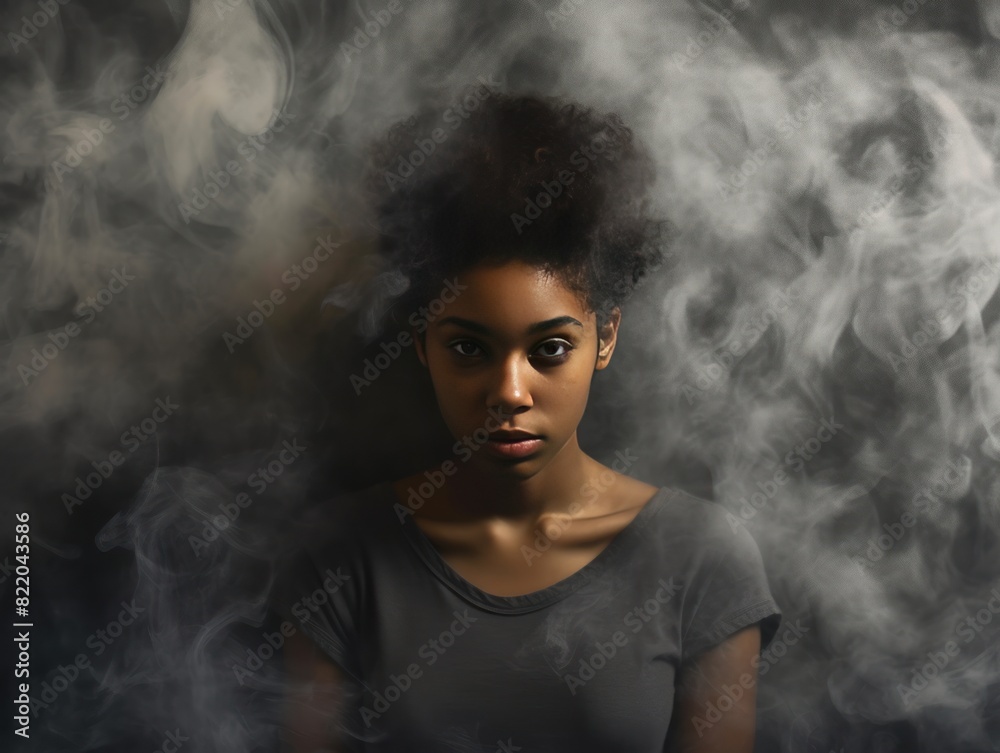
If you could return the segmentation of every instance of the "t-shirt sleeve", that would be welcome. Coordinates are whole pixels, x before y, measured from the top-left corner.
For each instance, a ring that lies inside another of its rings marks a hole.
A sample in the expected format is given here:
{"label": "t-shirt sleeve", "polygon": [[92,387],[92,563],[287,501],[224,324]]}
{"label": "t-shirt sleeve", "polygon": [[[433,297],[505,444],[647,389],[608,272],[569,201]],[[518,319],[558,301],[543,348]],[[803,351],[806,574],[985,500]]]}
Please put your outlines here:
{"label": "t-shirt sleeve", "polygon": [[311,639],[344,671],[352,676],[357,676],[357,628],[359,577],[351,547],[345,546],[343,536],[319,540],[313,539],[300,545],[279,565],[270,602],[275,612]]}
{"label": "t-shirt sleeve", "polygon": [[781,622],[781,612],[771,593],[759,548],[752,536],[739,520],[714,503],[705,502],[711,511],[707,525],[705,546],[708,553],[692,581],[693,598],[687,612],[681,639],[683,658],[686,662],[699,653],[720,643],[743,628],[760,622],[762,651],[770,644]]}

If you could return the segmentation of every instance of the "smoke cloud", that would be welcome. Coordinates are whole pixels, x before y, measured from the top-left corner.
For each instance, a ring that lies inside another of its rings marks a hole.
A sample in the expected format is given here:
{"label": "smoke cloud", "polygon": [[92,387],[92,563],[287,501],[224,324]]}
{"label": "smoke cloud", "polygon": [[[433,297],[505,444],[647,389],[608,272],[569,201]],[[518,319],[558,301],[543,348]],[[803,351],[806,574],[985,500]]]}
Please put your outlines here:
{"label": "smoke cloud", "polygon": [[[597,378],[581,435],[599,456],[632,446],[640,457],[632,476],[714,497],[756,537],[786,622],[808,626],[759,683],[759,751],[996,751],[1000,666],[1000,474],[1000,196],[994,168],[1000,146],[1000,7],[988,0],[815,3],[793,0],[564,2],[167,0],[134,3],[39,0],[9,3],[0,13],[0,323],[3,531],[19,511],[31,512],[32,748],[52,752],[175,747],[185,753],[276,750],[281,732],[279,630],[266,609],[276,570],[305,534],[308,502],[435,465],[451,443],[407,349],[361,391],[353,380],[396,334],[384,329],[385,314],[405,284],[377,262],[375,224],[359,188],[370,140],[429,100],[454,103],[484,78],[512,91],[562,96],[619,113],[649,147],[656,161],[655,205],[676,227],[673,254],[627,305],[614,365]],[[2,590],[14,600],[13,533],[3,543]]]}

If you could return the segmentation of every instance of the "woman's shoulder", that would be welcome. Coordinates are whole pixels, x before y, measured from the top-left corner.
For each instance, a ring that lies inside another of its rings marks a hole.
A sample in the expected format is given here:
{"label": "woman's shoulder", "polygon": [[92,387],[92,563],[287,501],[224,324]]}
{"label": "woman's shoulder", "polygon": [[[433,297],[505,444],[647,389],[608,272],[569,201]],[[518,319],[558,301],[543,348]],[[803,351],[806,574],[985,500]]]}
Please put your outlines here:
{"label": "woman's shoulder", "polygon": [[660,488],[664,495],[663,503],[659,506],[656,518],[671,537],[703,546],[724,546],[733,542],[734,538],[745,538],[751,536],[738,517],[734,515],[721,503],[680,488],[664,486]]}

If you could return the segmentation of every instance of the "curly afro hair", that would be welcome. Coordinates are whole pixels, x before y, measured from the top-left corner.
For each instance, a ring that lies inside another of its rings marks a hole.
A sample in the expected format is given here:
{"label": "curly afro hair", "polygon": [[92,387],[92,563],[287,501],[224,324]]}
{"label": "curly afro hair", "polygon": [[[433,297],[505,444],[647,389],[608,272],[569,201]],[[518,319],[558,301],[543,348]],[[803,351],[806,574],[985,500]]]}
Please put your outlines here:
{"label": "curly afro hair", "polygon": [[654,178],[653,162],[617,114],[601,114],[580,105],[555,99],[505,94],[483,84],[447,109],[428,105],[407,120],[398,123],[370,147],[367,185],[380,233],[379,253],[393,270],[410,282],[402,300],[410,313],[440,294],[444,281],[477,264],[522,260],[556,275],[583,300],[602,326],[614,308],[621,306],[644,274],[661,264],[670,236],[671,222],[649,217],[647,191]]}

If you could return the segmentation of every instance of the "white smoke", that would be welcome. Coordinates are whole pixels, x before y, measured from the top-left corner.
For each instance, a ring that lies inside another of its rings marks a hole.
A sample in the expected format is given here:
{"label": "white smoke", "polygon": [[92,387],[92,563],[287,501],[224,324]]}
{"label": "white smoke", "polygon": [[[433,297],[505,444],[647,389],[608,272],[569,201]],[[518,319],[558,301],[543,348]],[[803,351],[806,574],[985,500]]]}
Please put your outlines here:
{"label": "white smoke", "polygon": [[[785,618],[811,624],[807,640],[761,680],[760,735],[774,749],[968,750],[995,746],[996,620],[979,619],[1000,579],[995,557],[1000,513],[1000,354],[997,323],[1000,256],[995,163],[1000,145],[1000,92],[994,78],[999,8],[986,0],[957,9],[938,2],[824,4],[794,3],[525,2],[329,3],[224,0],[103,7],[72,1],[22,4],[4,10],[0,201],[0,292],[5,330],[0,427],[10,447],[9,506],[34,505],[37,536],[66,557],[71,539],[97,537],[79,556],[116,594],[130,589],[148,608],[141,630],[123,635],[99,674],[70,690],[35,722],[46,750],[70,750],[67,733],[88,728],[84,750],[145,734],[140,727],[184,730],[191,750],[240,751],[281,731],[276,707],[259,700],[281,689],[274,664],[256,676],[256,709],[231,667],[260,643],[272,570],[297,534],[286,525],[308,490],[338,488],[318,450],[232,522],[203,558],[190,545],[284,437],[316,434],[364,449],[407,422],[395,413],[367,414],[329,395],[344,386],[312,368],[316,352],[348,374],[360,359],[334,348],[329,334],[349,321],[369,340],[401,283],[372,260],[374,232],[357,188],[367,143],[430,96],[446,101],[482,76],[497,77],[511,90],[559,95],[620,113],[648,145],[657,163],[656,205],[679,229],[673,261],[642,289],[625,313],[620,354],[594,399],[629,409],[651,482],[670,484],[683,457],[709,468],[718,497],[757,537]],[[168,392],[183,406],[78,508],[65,509],[83,468],[125,446],[118,436]],[[52,622],[51,666],[70,660],[105,613],[59,589],[36,597],[50,616],[68,617],[77,603],[84,627]],[[328,261],[306,261],[324,239],[339,249]],[[135,276],[117,293],[114,273]],[[108,580],[111,561],[129,568]]]}

